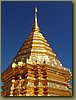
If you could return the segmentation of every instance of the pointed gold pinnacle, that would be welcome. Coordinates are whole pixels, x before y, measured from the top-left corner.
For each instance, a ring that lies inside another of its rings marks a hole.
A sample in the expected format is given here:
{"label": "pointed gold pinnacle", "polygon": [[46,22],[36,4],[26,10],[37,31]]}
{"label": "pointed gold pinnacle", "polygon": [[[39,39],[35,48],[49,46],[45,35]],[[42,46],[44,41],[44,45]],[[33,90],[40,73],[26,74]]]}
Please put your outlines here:
{"label": "pointed gold pinnacle", "polygon": [[36,6],[34,12],[35,12],[34,19],[34,23],[33,27],[32,32],[39,32],[40,30],[38,26],[38,19],[37,18],[38,10]]}

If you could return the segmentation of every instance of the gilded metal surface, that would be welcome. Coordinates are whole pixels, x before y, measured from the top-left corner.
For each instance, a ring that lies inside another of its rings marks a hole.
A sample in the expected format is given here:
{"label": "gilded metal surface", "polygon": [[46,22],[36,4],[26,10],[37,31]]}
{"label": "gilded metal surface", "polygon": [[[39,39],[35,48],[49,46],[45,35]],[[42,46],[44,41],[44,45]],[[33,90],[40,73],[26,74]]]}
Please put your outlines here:
{"label": "gilded metal surface", "polygon": [[2,73],[2,82],[4,82],[3,87],[2,85],[3,92],[0,94],[3,96],[71,96],[72,94],[72,92],[68,89],[72,87],[68,83],[72,77],[72,74],[68,68],[63,67],[61,63],[56,56],[56,55],[40,31],[39,26],[38,28],[37,15],[37,8],[35,8],[35,12],[34,27],[33,25],[32,31],[30,35],[23,44],[19,51],[18,52],[11,65],[10,66],[6,71]]}

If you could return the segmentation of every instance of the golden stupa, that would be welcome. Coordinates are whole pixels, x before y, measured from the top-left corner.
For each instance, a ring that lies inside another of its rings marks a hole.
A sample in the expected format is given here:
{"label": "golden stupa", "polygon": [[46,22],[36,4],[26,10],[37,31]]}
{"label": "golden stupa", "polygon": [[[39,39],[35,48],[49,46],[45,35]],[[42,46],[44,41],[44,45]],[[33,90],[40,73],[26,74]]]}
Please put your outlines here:
{"label": "golden stupa", "polygon": [[1,95],[4,96],[71,96],[72,94],[72,92],[70,90],[71,87],[69,83],[72,78],[72,74],[69,69],[63,66],[56,56],[56,55],[52,49],[47,42],[47,41],[43,36],[38,25],[37,16],[37,8],[35,8],[34,27],[33,25],[32,31],[31,33],[23,44],[22,46],[13,60],[13,61],[7,69],[2,73],[1,78],[3,83]]}

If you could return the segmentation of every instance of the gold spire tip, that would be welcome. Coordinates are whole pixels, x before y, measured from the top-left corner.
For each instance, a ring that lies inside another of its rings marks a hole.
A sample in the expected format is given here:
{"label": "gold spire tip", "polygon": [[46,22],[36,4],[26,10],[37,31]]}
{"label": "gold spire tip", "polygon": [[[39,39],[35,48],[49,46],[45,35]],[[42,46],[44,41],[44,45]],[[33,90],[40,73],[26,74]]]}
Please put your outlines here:
{"label": "gold spire tip", "polygon": [[36,14],[38,11],[36,6],[35,9]]}
{"label": "gold spire tip", "polygon": [[38,26],[38,18],[37,17],[38,9],[39,8],[35,7],[34,12],[35,13],[34,18],[34,25],[32,31],[38,31],[39,33],[40,30]]}
{"label": "gold spire tip", "polygon": [[37,13],[38,11],[36,6],[35,9],[35,20],[37,24]]}

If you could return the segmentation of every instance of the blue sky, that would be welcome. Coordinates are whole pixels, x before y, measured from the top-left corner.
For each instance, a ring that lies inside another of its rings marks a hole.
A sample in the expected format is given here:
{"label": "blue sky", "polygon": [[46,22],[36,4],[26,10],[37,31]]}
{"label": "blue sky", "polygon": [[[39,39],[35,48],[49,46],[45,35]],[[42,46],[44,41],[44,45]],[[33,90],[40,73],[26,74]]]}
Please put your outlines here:
{"label": "blue sky", "polygon": [[2,2],[2,6],[1,4],[2,10],[2,24],[2,60],[2,72],[6,69],[16,55],[21,46],[25,40],[31,32],[33,26],[34,20],[34,7],[37,6],[38,8],[38,23],[41,31],[43,35],[47,40],[49,44],[50,44],[52,48],[63,65],[64,66],[68,68],[72,71],[72,3],[71,1],[67,2],[68,1],[62,2],[53,2],[49,1],[51,2]]}

